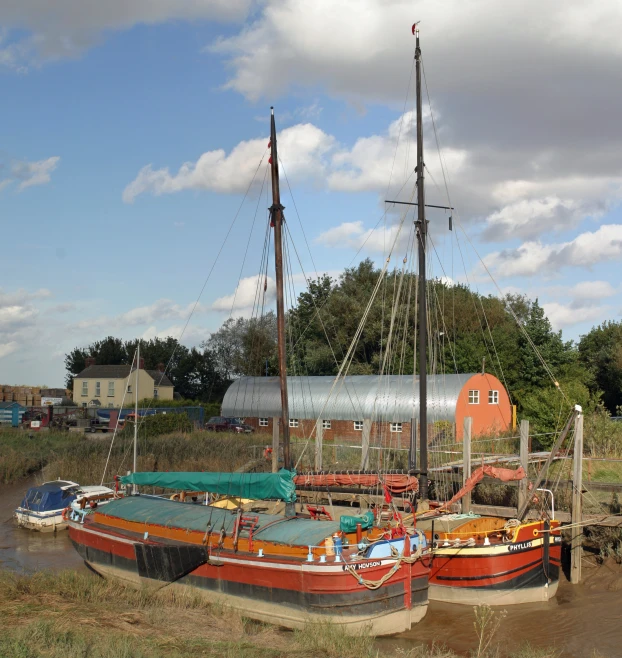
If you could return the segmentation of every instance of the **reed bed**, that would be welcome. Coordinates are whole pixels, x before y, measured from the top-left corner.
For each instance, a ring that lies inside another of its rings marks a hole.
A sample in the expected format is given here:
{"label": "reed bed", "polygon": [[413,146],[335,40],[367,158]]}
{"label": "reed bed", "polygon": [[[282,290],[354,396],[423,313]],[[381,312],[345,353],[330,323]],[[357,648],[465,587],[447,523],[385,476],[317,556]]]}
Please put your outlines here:
{"label": "reed bed", "polygon": [[[112,434],[98,435],[88,438],[79,434],[50,432],[33,434],[31,439],[25,431],[1,431],[0,436],[0,483],[11,483],[43,469],[42,477],[47,480],[61,478],[70,479],[83,484],[100,483],[109,453],[110,457],[104,480],[111,483],[115,474],[125,473],[132,465],[133,439],[125,432],[116,437],[111,449]],[[233,471],[242,466],[260,452],[266,441],[265,437],[196,431],[189,433],[174,433],[150,437],[141,431],[138,444],[138,469],[146,471],[196,471]]]}

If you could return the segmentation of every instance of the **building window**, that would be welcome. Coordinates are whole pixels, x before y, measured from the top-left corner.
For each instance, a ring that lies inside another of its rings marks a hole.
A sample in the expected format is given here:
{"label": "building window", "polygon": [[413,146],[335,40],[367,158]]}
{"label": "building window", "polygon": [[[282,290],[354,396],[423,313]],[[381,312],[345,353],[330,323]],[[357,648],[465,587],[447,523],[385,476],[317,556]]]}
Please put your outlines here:
{"label": "building window", "polygon": [[331,429],[331,420],[322,420],[322,428],[325,429]]}
{"label": "building window", "polygon": [[127,389],[127,393],[132,393],[132,385],[130,384],[128,384]]}
{"label": "building window", "polygon": [[109,381],[108,384],[108,397],[114,397],[115,393],[114,388],[114,381]]}
{"label": "building window", "polygon": [[81,395],[84,396],[88,396],[88,381],[83,381],[82,384],[82,390]]}
{"label": "building window", "polygon": [[354,421],[353,425],[355,431],[362,431],[363,429],[363,421]]}
{"label": "building window", "polygon": [[154,390],[154,395],[153,393],[154,399],[156,399],[158,398],[158,390],[156,387]]}
{"label": "building window", "polygon": [[468,397],[468,403],[471,404],[479,404],[479,390],[469,390]]}
{"label": "building window", "polygon": [[108,404],[109,409],[110,408],[114,408],[114,403],[110,402]]}
{"label": "building window", "polygon": [[296,428],[299,426],[299,422],[298,419],[290,418],[289,421],[289,427],[292,428]]}
{"label": "building window", "polygon": [[95,385],[95,397],[100,397],[101,395],[101,384],[100,382],[96,382]]}
{"label": "building window", "polygon": [[268,427],[269,423],[268,418],[259,418],[259,426],[262,427]]}
{"label": "building window", "polygon": [[489,404],[498,404],[499,402],[499,392],[496,390],[489,390],[488,396],[488,400]]}
{"label": "building window", "polygon": [[401,433],[402,431],[402,423],[400,422],[393,422],[395,423],[391,423],[390,431],[393,433]]}

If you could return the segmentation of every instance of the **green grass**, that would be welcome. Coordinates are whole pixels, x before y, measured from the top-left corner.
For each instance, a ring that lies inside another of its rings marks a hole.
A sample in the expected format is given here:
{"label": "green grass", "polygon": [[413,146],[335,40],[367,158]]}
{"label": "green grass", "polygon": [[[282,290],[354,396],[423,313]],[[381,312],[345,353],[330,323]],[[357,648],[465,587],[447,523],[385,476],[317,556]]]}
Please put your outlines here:
{"label": "green grass", "polygon": [[[0,656],[7,658],[195,658],[203,657],[260,658],[458,658],[457,654],[440,644],[415,645],[408,649],[383,650],[367,632],[351,634],[330,623],[313,623],[300,630],[291,632],[245,618],[228,607],[214,605],[199,595],[174,594],[166,589],[150,594],[102,579],[90,573],[40,571],[30,574],[17,574],[0,569]],[[485,639],[490,638],[486,651],[470,652],[478,658],[556,658],[556,651],[526,647],[509,651],[496,639],[496,626],[482,626]]]}

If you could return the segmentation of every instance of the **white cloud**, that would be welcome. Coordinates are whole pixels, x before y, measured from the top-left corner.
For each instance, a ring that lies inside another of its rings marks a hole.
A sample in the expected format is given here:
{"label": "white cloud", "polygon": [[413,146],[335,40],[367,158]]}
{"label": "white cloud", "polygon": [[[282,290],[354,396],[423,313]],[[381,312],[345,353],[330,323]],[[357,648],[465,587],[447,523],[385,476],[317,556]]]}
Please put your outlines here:
{"label": "white cloud", "polygon": [[315,240],[316,243],[328,247],[334,247],[353,246],[359,240],[364,231],[362,220],[354,222],[345,222],[337,226],[322,232]]}
{"label": "white cloud", "polygon": [[[370,190],[384,192],[387,188],[391,174],[395,183],[397,179],[402,183],[410,176],[412,183],[409,189],[413,188],[415,179],[412,175],[416,162],[415,117],[413,111],[408,111],[391,123],[384,134],[359,138],[351,149],[340,149],[333,155],[331,163],[331,172],[328,178],[329,187],[336,190],[353,192]],[[465,150],[448,148],[443,153],[446,166],[454,173],[458,173],[465,164],[468,156]],[[430,162],[426,166],[432,170],[432,176],[440,178],[442,174],[436,158],[430,158]]]}
{"label": "white cloud", "polygon": [[28,66],[37,66],[43,61],[66,57],[76,57],[100,40],[105,31],[124,30],[140,24],[153,25],[176,20],[194,21],[200,20],[239,21],[246,16],[251,5],[251,0],[104,0],[58,0],[51,2],[44,0],[31,0],[23,2],[9,0],[0,4],[0,25],[4,25],[4,31],[0,35],[0,43],[4,44],[0,52],[0,64],[22,73]]}
{"label": "white cloud", "polygon": [[543,309],[546,315],[555,329],[562,328],[586,322],[591,322],[598,321],[607,316],[612,307],[603,305],[599,306],[588,306],[576,308],[572,303],[567,305],[557,302],[547,302],[542,304]]}
{"label": "white cloud", "polygon": [[584,232],[569,242],[546,244],[536,241],[527,242],[516,248],[491,253],[484,257],[485,264],[498,276],[504,277],[517,276],[547,275],[557,271],[563,267],[591,267],[601,262],[622,258],[622,225],[616,224],[601,225],[595,232]]}
{"label": "white cloud", "polygon": [[275,281],[271,276],[266,277],[258,275],[255,275],[241,279],[233,294],[221,297],[215,300],[212,305],[212,309],[225,312],[238,312],[239,314],[250,315],[255,308],[256,312],[262,305],[269,306],[274,302],[276,295],[276,286]]}
{"label": "white cloud", "polygon": [[364,249],[367,253],[382,254],[387,254],[393,246],[393,254],[401,254],[408,247],[410,226],[400,228],[399,222],[380,226],[374,229],[364,229],[361,221],[343,223],[324,232],[315,238],[314,242],[326,247],[337,248]]}
{"label": "white cloud", "polygon": [[45,288],[40,289],[31,293],[21,288],[12,293],[6,293],[0,287],[0,307],[11,305],[21,305],[32,300],[46,299],[52,297],[51,291]]}
{"label": "white cloud", "polygon": [[22,191],[29,187],[46,184],[50,182],[52,173],[57,167],[60,160],[60,156],[54,156],[43,160],[30,162],[28,161],[15,161],[11,162],[8,168],[9,174],[4,180],[0,181],[0,190],[14,183],[18,183],[18,191]]}
{"label": "white cloud", "polygon": [[44,288],[31,292],[21,288],[12,292],[0,289],[0,359],[29,345],[33,344],[37,333],[40,314],[40,310],[33,302],[46,300],[53,296],[51,291]]}
{"label": "white cloud", "polygon": [[16,351],[20,347],[16,341],[12,341],[7,343],[0,343],[0,359]]}
{"label": "white cloud", "polygon": [[[154,170],[150,164],[142,168],[135,179],[123,191],[123,200],[127,203],[131,203],[141,194],[148,192],[157,195],[174,193],[185,190],[209,190],[224,193],[240,193],[245,191],[253,178],[262,157],[268,162],[267,148],[269,139],[265,137],[241,142],[233,148],[229,154],[222,149],[205,152],[196,162],[187,162],[181,166],[176,174],[171,174],[168,167]],[[288,176],[292,181],[302,176],[308,178],[323,176],[323,158],[333,145],[333,138],[311,124],[305,123],[286,128],[278,135],[279,156],[284,162]]]}
{"label": "white cloud", "polygon": [[[424,0],[416,6],[416,18],[410,0],[356,0],[301,2],[294,0],[266,0],[252,23],[246,24],[237,35],[217,41],[211,49],[226,56],[233,72],[227,86],[254,100],[263,97],[271,98],[288,87],[322,85],[328,93],[347,98],[402,101],[414,46],[410,28],[415,19],[420,19],[424,52],[430,52],[446,66],[451,62],[445,85],[464,84],[464,70],[455,64],[464,61],[465,43],[469,43],[469,83],[486,81],[494,88],[520,87],[523,71],[535,68],[536,80],[542,77],[551,62],[538,59],[544,47],[556,55],[579,49],[585,59],[605,53],[613,56],[622,54],[616,27],[622,18],[622,10],[616,0],[602,0],[596,8],[577,0],[543,5],[536,0],[506,5],[501,12],[495,0],[481,0],[474,15],[472,6],[459,0],[448,0],[442,3]],[[498,77],[498,67],[490,64],[507,63],[507,51],[522,42],[522,55],[516,55],[513,74],[506,82]],[[528,15],[538,16],[538,21],[524,21]]]}
{"label": "white cloud", "polygon": [[32,324],[37,315],[37,310],[29,306],[15,306],[5,306],[0,308],[0,331],[4,331],[10,328]]}
{"label": "white cloud", "polygon": [[[622,5],[616,0],[602,0],[596,8],[580,0],[543,4],[537,0],[505,4],[501,12],[496,0],[480,0],[475,17],[470,2],[421,0],[415,10],[420,19],[426,75],[452,184],[452,198],[464,219],[488,217],[483,237],[488,240],[533,239],[547,231],[574,228],[586,217],[599,217],[622,199],[622,134],[618,129],[622,95],[611,94],[617,88],[622,52],[617,26],[622,22]],[[414,19],[410,0],[359,0],[300,2],[296,0],[265,0],[257,14],[234,36],[218,40],[211,49],[223,56],[232,73],[227,85],[252,100],[268,98],[302,87],[345,99],[363,111],[368,103],[401,108],[411,67],[414,41],[409,29]],[[389,132],[360,138],[352,148],[340,149],[333,160],[328,184],[335,190],[385,190],[392,165],[395,140]],[[400,181],[412,170],[414,151],[397,154],[395,173]],[[427,167],[437,167],[434,137],[428,129],[425,134]],[[590,79],[590,94],[576,95],[576,84],[578,79]],[[437,168],[431,173],[442,188],[443,179]],[[468,76],[463,65],[466,42],[468,46]],[[405,107],[411,107],[412,83]],[[524,21],[530,15],[539,16],[537,21]]]}
{"label": "white cloud", "polygon": [[155,338],[165,339],[169,337],[172,337],[178,340],[183,344],[189,346],[193,346],[197,345],[207,337],[209,332],[204,327],[200,327],[195,325],[190,324],[186,327],[183,325],[172,325],[167,328],[159,331],[156,326],[152,325],[145,330],[141,336],[142,339],[147,340]]}
{"label": "white cloud", "polygon": [[150,325],[158,321],[175,319],[182,320],[187,320],[191,312],[202,313],[207,310],[205,306],[199,303],[195,307],[194,303],[183,305],[178,304],[169,299],[160,299],[149,305],[137,307],[113,317],[105,316],[100,316],[79,321],[73,326],[79,330],[88,330],[99,329],[107,331],[148,324]]}
{"label": "white cloud", "polygon": [[604,299],[614,295],[618,292],[609,282],[605,281],[596,280],[594,281],[583,281],[573,286],[570,291],[571,296],[576,300],[588,301]]}

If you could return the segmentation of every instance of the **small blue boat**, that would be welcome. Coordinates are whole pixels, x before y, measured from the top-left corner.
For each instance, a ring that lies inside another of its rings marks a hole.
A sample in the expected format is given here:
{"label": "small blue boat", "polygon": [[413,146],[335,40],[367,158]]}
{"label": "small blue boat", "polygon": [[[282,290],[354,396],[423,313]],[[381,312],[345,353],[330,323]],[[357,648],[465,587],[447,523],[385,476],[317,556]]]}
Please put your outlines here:
{"label": "small blue boat", "polygon": [[15,511],[14,515],[18,525],[25,528],[42,532],[53,532],[67,528],[67,523],[63,516],[63,511],[76,501],[93,496],[114,493],[111,489],[101,486],[92,486],[82,487],[77,483],[60,479],[30,488],[27,492],[21,504]]}

